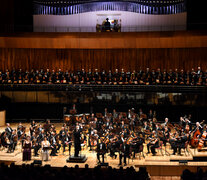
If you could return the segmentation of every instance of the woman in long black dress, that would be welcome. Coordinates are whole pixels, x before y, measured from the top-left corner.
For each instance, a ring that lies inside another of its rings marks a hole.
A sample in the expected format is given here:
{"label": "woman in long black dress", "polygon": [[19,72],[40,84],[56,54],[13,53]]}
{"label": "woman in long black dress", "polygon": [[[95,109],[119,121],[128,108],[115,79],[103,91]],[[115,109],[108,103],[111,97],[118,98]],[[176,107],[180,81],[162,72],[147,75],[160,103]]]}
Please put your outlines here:
{"label": "woman in long black dress", "polygon": [[29,136],[28,135],[23,144],[23,161],[30,161],[31,159],[31,151],[32,143]]}

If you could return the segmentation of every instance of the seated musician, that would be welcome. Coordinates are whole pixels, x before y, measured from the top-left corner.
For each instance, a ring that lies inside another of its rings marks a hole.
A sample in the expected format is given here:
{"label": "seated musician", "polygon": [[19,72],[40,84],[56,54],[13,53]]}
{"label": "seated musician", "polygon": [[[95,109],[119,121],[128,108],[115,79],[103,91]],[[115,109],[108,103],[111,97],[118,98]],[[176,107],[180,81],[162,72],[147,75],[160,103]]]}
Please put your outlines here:
{"label": "seated musician", "polygon": [[178,154],[181,155],[181,149],[184,149],[185,148],[185,144],[188,138],[187,134],[186,134],[183,132],[182,131],[180,138],[178,142]]}
{"label": "seated musician", "polygon": [[38,152],[41,147],[40,143],[42,142],[38,141],[37,134],[36,136],[35,132],[33,132],[31,137],[32,147],[34,150],[34,156],[38,156],[39,155]]}
{"label": "seated musician", "polygon": [[104,163],[104,155],[106,152],[106,146],[104,142],[103,143],[103,138],[101,138],[100,141],[101,142],[97,144],[97,157],[99,165],[101,162],[100,160],[100,156],[102,156],[102,163]]}
{"label": "seated musician", "polygon": [[126,158],[129,157],[130,153],[130,146],[126,143],[127,141],[126,137],[121,145],[120,143],[120,147],[119,160],[119,165],[122,165],[122,158],[124,158],[124,166],[126,166]]}
{"label": "seated musician", "polygon": [[150,141],[147,145],[147,150],[148,150],[147,154],[151,153],[150,152],[150,148],[151,150],[151,151],[154,157],[156,154],[155,148],[158,148],[159,146],[159,140],[157,136],[155,131],[152,131],[152,135],[149,137]]}
{"label": "seated musician", "polygon": [[144,140],[139,134],[139,136],[134,133],[133,132],[133,137],[130,143],[133,154],[133,158],[135,158],[137,152],[138,154],[140,151],[140,146],[143,145],[144,141]]}
{"label": "seated musician", "polygon": [[143,136],[148,135],[148,132],[151,132],[151,130],[148,124],[147,125],[147,121],[144,121],[143,130]]}
{"label": "seated musician", "polygon": [[144,130],[145,131],[146,130],[150,130],[150,128],[147,123],[147,121],[144,121],[143,131]]}
{"label": "seated musician", "polygon": [[50,155],[53,156],[58,156],[56,154],[59,149],[60,149],[61,145],[57,142],[55,132],[52,132],[51,136],[50,137],[50,142],[51,146],[50,144],[51,150],[52,150]]}

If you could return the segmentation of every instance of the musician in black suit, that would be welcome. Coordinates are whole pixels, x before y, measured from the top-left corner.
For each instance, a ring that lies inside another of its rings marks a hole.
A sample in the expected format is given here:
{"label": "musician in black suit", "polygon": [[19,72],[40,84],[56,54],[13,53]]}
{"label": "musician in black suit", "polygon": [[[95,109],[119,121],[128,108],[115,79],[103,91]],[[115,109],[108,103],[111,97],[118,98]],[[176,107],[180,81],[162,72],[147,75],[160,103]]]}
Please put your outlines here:
{"label": "musician in black suit", "polygon": [[69,156],[71,153],[71,149],[72,143],[71,139],[72,140],[69,134],[69,132],[68,132],[65,134],[63,133],[61,141],[63,146],[63,152],[65,152],[65,149],[68,145],[69,151]]}
{"label": "musician in black suit", "polygon": [[154,157],[154,155],[156,155],[155,147],[156,148],[160,147],[159,146],[159,140],[157,136],[155,131],[153,131],[151,136],[149,137],[150,139],[150,141],[147,145],[147,150],[148,150],[147,154],[151,153],[150,152],[150,148],[151,150],[151,151]]}
{"label": "musician in black suit", "polygon": [[202,133],[203,131],[203,126],[202,128],[201,123],[197,122],[196,121],[196,125],[194,129],[192,130],[193,134],[198,130]]}
{"label": "musician in black suit", "polygon": [[74,142],[75,152],[74,156],[77,157],[78,157],[79,153],[79,152],[81,149],[81,142],[80,137],[81,139],[81,135],[80,131],[79,126],[76,126],[74,133],[73,132],[74,138]]}
{"label": "musician in black suit", "polygon": [[11,137],[13,130],[10,126],[9,122],[8,124],[7,122],[7,126],[5,130],[5,131],[9,139]]}
{"label": "musician in black suit", "polygon": [[100,158],[101,155],[102,157],[102,163],[104,163],[104,155],[106,152],[106,146],[104,142],[103,144],[103,140],[101,137],[100,141],[101,142],[97,144],[97,158],[99,162],[100,163],[101,163]]}
{"label": "musician in black suit", "polygon": [[120,144],[120,149],[119,158],[120,162],[119,165],[122,165],[122,158],[124,158],[124,166],[126,166],[126,158],[129,157],[130,151],[130,146],[126,143],[126,139],[125,138],[122,144]]}

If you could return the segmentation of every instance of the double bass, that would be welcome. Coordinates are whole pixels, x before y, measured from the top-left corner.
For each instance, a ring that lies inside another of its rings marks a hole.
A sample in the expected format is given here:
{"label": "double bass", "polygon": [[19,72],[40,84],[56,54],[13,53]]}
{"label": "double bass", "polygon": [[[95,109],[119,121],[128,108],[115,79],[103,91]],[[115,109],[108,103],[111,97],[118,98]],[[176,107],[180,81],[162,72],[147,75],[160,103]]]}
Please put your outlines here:
{"label": "double bass", "polygon": [[199,129],[197,129],[194,133],[192,138],[190,142],[190,144],[193,148],[197,148],[199,142],[198,137],[199,137],[201,133]]}
{"label": "double bass", "polygon": [[[199,137],[201,133],[199,129],[199,127],[194,133],[192,138],[190,142],[191,147],[193,148],[197,148],[199,143],[199,138],[197,137]],[[205,121],[204,119],[200,124],[200,125],[204,123]]]}

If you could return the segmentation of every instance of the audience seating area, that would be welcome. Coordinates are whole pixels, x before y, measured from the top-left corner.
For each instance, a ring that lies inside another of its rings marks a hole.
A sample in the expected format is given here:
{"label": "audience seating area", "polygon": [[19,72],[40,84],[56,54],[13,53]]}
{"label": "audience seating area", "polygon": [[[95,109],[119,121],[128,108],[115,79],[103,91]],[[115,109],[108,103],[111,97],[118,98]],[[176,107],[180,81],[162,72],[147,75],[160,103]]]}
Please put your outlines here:
{"label": "audience seating area", "polygon": [[120,169],[113,169],[109,166],[108,168],[100,168],[100,166],[98,166],[93,169],[89,168],[87,164],[86,163],[85,168],[79,168],[77,164],[74,168],[69,168],[65,167],[61,168],[53,168],[48,165],[43,166],[45,167],[34,165],[35,164],[27,165],[23,164],[22,166],[16,166],[14,163],[9,166],[2,164],[0,166],[0,179],[3,180],[14,179],[29,180],[27,179],[34,180],[42,180],[46,179],[55,180],[58,178],[60,180],[66,179],[71,180],[69,179],[84,180],[94,180],[96,179],[101,180],[105,179],[124,180],[147,180],[149,179],[149,175],[145,168],[143,167],[138,170],[140,171],[134,171],[136,170],[132,167],[125,169],[124,170],[121,166]]}
{"label": "audience seating area", "polygon": [[139,70],[134,70],[131,72],[127,71],[126,73],[123,68],[119,71],[117,68],[113,73],[111,70],[107,71],[104,70],[100,71],[96,68],[93,72],[90,68],[87,72],[83,69],[75,72],[66,70],[65,72],[60,69],[57,71],[48,69],[44,70],[45,69],[36,70],[32,69],[31,71],[24,71],[21,69],[16,70],[14,69],[10,71],[8,69],[4,72],[0,71],[0,84],[76,84],[99,85],[124,85],[128,84],[139,85],[179,85],[198,86],[202,86],[207,85],[207,70],[203,71],[200,66],[195,69],[191,68],[193,69],[184,71],[183,69],[177,70],[179,69],[171,70],[173,69],[165,70],[161,70],[160,68],[151,70],[147,67],[145,71],[140,68]]}

